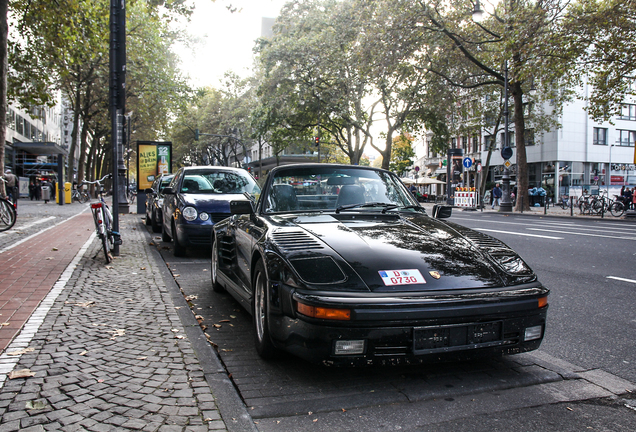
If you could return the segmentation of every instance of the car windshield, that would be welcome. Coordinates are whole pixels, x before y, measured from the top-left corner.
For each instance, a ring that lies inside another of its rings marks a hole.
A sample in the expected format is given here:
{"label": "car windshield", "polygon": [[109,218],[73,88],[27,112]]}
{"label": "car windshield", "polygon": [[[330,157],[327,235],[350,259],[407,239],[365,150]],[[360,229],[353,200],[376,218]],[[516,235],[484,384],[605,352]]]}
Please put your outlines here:
{"label": "car windshield", "polygon": [[224,171],[198,170],[186,172],[182,183],[180,192],[184,193],[205,194],[242,194],[246,192],[257,197],[261,190],[250,175],[235,171]]}
{"label": "car windshield", "polygon": [[276,171],[263,203],[265,213],[320,211],[332,211],[338,213],[346,211],[421,211],[421,207],[395,175],[379,170],[350,167],[337,167],[326,165],[322,167],[291,167]]}

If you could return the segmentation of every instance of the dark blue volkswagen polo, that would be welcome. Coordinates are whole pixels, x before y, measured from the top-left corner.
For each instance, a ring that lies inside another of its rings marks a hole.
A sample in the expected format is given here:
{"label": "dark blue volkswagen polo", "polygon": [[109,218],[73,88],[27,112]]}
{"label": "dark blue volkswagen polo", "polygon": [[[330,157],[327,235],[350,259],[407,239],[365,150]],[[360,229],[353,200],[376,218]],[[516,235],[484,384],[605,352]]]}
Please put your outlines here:
{"label": "dark blue volkswagen polo", "polygon": [[173,241],[173,251],[175,256],[185,256],[187,248],[202,247],[210,247],[212,227],[216,223],[230,216],[230,200],[246,199],[246,194],[253,199],[259,198],[260,189],[253,177],[244,169],[227,167],[205,166],[194,166],[179,169],[170,183],[163,191],[164,197],[163,210],[162,241]]}

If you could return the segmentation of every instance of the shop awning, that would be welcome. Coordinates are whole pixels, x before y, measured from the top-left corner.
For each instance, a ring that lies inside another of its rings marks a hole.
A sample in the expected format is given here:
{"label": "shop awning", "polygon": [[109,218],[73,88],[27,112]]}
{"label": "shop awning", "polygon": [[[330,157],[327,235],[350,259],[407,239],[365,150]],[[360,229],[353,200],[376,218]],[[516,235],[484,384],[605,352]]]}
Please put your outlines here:
{"label": "shop awning", "polygon": [[69,151],[52,142],[15,142],[10,144],[11,147],[16,150],[20,150],[36,155],[57,155],[61,154],[67,156]]}

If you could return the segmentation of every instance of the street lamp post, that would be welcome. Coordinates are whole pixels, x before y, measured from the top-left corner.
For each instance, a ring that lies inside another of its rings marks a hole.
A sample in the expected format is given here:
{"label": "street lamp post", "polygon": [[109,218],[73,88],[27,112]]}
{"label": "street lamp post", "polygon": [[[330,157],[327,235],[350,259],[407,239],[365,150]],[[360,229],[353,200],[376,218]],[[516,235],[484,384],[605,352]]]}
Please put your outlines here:
{"label": "street lamp post", "polygon": [[[504,140],[505,142],[501,152],[502,156],[507,162],[512,154],[511,148],[509,146],[509,131],[508,86],[508,72],[507,61],[505,61],[504,66]],[[504,172],[502,178],[502,199],[500,205],[500,212],[512,212],[512,203],[510,195],[510,173],[507,164],[504,167]]]}

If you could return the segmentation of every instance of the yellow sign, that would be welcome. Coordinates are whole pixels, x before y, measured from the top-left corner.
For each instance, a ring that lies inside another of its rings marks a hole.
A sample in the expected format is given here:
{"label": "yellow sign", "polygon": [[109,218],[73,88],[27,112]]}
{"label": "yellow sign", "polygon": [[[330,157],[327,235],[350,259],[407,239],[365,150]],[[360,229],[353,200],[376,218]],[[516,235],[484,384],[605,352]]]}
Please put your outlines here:
{"label": "yellow sign", "polygon": [[171,142],[138,142],[138,187],[140,191],[150,187],[158,175],[171,173],[172,162],[171,159]]}
{"label": "yellow sign", "polygon": [[139,189],[142,190],[150,188],[157,174],[157,146],[153,144],[151,145],[145,145],[139,144],[138,149],[138,158],[139,168],[138,172],[139,178]]}
{"label": "yellow sign", "polygon": [[504,165],[506,168],[510,168],[510,167],[512,164],[509,160],[505,160]]}

